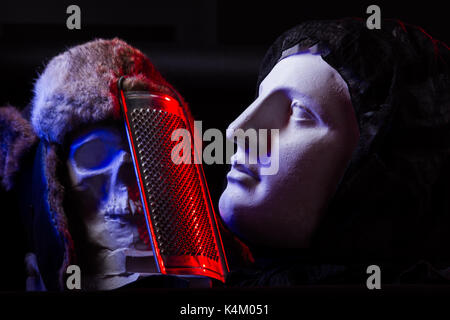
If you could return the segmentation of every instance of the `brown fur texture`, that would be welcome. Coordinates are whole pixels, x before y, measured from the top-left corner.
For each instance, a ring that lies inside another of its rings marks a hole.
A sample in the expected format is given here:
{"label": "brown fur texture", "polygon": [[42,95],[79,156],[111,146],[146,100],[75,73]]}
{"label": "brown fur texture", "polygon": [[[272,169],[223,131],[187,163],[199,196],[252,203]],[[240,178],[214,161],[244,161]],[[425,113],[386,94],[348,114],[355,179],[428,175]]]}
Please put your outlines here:
{"label": "brown fur texture", "polygon": [[44,166],[45,173],[48,183],[48,197],[47,201],[52,215],[53,222],[63,242],[65,250],[62,264],[59,271],[59,284],[61,289],[65,288],[64,281],[67,268],[74,260],[74,247],[72,237],[69,231],[68,222],[63,205],[65,189],[58,176],[58,169],[61,168],[61,161],[57,152],[57,147],[55,144],[51,144],[46,147]]}
{"label": "brown fur texture", "polygon": [[14,176],[20,168],[20,162],[22,158],[26,153],[38,140],[30,123],[22,117],[21,113],[15,108],[11,106],[0,107],[0,183],[3,188],[8,191],[13,187]]}
{"label": "brown fur texture", "polygon": [[82,125],[99,122],[111,118],[118,117],[120,111],[117,96],[117,81],[122,76],[126,76],[131,83],[148,83],[150,88],[167,87],[172,89],[142,52],[130,46],[120,39],[109,40],[98,39],[72,48],[52,59],[35,84],[31,121],[34,128],[39,137],[53,143],[62,143],[65,135]]}

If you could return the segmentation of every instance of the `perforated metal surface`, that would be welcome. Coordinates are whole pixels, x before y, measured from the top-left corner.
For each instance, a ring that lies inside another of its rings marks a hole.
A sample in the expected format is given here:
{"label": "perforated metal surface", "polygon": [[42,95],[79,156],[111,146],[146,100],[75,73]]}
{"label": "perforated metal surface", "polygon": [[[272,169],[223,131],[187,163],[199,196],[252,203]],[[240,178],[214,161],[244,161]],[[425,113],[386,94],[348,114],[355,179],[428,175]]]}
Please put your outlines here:
{"label": "perforated metal surface", "polygon": [[[159,109],[143,108],[135,108],[129,114],[130,124],[134,132],[136,153],[140,163],[143,182],[150,212],[151,219],[159,247],[162,255],[188,256],[203,256],[215,261],[219,260],[218,250],[214,241],[213,233],[195,164],[173,164],[171,157],[171,150],[180,142],[171,140],[171,134],[176,129],[186,129],[186,125],[181,117]],[[193,159],[193,151],[191,151],[191,159]]]}

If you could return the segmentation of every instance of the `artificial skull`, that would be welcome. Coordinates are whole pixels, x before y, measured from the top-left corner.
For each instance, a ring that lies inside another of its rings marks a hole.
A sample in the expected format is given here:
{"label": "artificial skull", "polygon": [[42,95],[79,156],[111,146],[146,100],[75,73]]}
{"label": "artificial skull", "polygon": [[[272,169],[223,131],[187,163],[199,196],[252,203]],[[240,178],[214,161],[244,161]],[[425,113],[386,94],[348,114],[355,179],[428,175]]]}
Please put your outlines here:
{"label": "artificial skull", "polygon": [[[91,275],[90,283],[94,283],[94,289],[112,289],[136,280],[140,274],[131,271],[127,264],[127,256],[152,256],[150,244],[132,161],[124,132],[117,125],[105,124],[81,130],[71,137],[67,163],[71,187],[70,196],[74,204],[71,209],[73,215],[78,215],[88,253],[88,259],[95,268],[88,268]],[[149,270],[141,270],[146,274]]]}

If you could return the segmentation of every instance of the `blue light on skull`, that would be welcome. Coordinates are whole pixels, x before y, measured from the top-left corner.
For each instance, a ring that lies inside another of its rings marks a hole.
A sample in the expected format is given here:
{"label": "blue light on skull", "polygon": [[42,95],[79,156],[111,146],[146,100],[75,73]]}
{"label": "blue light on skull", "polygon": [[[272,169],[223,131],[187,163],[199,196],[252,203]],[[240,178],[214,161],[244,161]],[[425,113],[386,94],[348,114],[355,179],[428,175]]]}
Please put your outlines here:
{"label": "blue light on skull", "polygon": [[88,252],[90,263],[96,266],[95,271],[87,275],[85,281],[96,289],[113,289],[134,281],[141,275],[154,272],[150,267],[139,270],[130,266],[129,257],[153,257],[142,207],[139,196],[137,184],[132,161],[124,132],[114,125],[98,125],[94,127],[81,130],[71,138],[67,163],[71,188],[71,197],[76,203],[76,213],[81,221],[84,237],[84,241],[89,247]]}

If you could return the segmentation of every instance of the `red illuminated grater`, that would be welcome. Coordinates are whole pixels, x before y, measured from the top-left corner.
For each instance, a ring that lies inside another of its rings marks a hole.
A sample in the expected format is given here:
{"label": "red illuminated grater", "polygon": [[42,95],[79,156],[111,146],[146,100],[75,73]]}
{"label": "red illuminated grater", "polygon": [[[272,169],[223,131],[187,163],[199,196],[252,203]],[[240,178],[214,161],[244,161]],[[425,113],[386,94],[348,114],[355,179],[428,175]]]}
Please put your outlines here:
{"label": "red illuminated grater", "polygon": [[[119,90],[120,100],[126,126],[126,131],[135,170],[154,254],[159,271],[164,274],[205,276],[217,279],[223,282],[229,270],[224,252],[215,214],[201,163],[178,164],[172,163],[171,152],[179,142],[171,140],[172,132],[177,129],[187,129],[194,138],[192,118],[187,106],[183,104],[174,92],[174,96],[144,91],[124,91],[122,85],[124,78],[119,79]],[[195,150],[195,144],[191,142],[191,158],[197,157],[202,150]]]}

